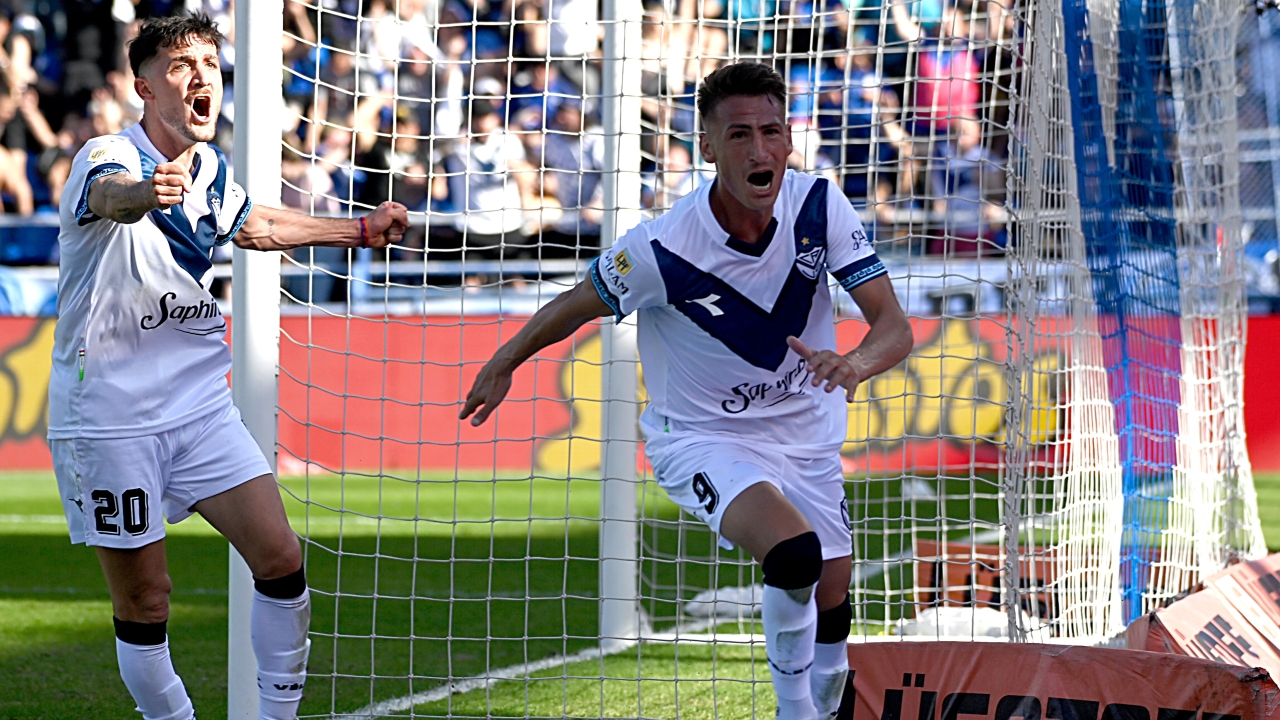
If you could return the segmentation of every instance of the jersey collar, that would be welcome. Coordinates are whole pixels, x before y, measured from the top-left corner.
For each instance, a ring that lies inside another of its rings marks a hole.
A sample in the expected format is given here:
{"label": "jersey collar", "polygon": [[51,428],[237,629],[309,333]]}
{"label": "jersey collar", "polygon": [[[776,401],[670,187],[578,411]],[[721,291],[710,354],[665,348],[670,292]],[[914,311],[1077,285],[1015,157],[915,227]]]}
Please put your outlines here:
{"label": "jersey collar", "polygon": [[771,244],[776,232],[778,224],[776,217],[771,218],[769,224],[760,240],[755,243],[749,243],[725,231],[716,219],[710,207],[710,199],[712,191],[718,182],[718,177],[713,182],[703,186],[698,191],[702,195],[696,199],[699,213],[705,223],[728,248],[740,254],[757,258],[762,257]]}

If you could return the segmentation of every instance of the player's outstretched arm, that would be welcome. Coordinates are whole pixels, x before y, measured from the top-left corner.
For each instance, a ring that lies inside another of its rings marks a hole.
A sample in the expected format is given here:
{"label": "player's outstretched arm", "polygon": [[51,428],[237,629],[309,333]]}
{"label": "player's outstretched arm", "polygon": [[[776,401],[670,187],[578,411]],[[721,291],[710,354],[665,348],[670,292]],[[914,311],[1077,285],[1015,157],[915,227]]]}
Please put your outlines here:
{"label": "player's outstretched arm", "polygon": [[379,248],[399,242],[408,226],[407,207],[395,202],[385,202],[363,218],[363,227],[360,218],[319,218],[293,211],[254,205],[232,242],[241,247],[256,250],[285,250],[307,246],[362,247]]}
{"label": "player's outstretched arm", "polygon": [[467,396],[459,419],[471,417],[473,427],[482,424],[503,400],[510,388],[514,371],[526,360],[540,350],[570,336],[587,322],[613,313],[589,280],[584,280],[570,290],[558,296],[538,311],[516,336],[502,346],[480,372]]}
{"label": "player's outstretched arm", "polygon": [[124,224],[136,223],[150,211],[181,203],[185,192],[190,191],[192,180],[187,169],[177,162],[157,165],[150,180],[136,181],[128,173],[120,172],[104,176],[94,181],[89,190],[88,201],[89,210],[96,216]]}
{"label": "player's outstretched arm", "polygon": [[829,350],[813,351],[797,338],[789,336],[788,344],[805,359],[812,374],[812,385],[816,387],[825,382],[825,392],[832,392],[838,387],[845,387],[847,399],[851,403],[858,384],[893,367],[907,357],[913,346],[912,329],[898,302],[891,283],[887,276],[882,275],[854,288],[850,294],[861,309],[870,326],[867,334],[854,350],[844,355]]}

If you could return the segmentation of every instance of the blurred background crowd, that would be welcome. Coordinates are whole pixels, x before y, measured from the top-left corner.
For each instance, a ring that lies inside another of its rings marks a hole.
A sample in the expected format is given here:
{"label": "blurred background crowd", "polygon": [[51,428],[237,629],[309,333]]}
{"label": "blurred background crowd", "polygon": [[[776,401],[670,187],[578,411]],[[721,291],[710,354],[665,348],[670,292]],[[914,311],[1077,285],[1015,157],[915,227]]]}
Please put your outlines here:
{"label": "blurred background crowd", "polygon": [[[431,252],[461,248],[482,257],[550,259],[582,256],[599,247],[604,146],[599,114],[601,29],[597,0],[446,0],[401,0],[393,9],[373,0],[359,6],[353,1],[329,11],[288,3],[286,101],[298,125],[286,130],[286,173],[292,202],[316,211],[339,212],[348,200],[369,205],[390,197],[429,215]],[[894,239],[912,221],[929,232],[916,251],[957,253],[998,252],[1006,241],[1002,218],[1008,91],[1015,78],[1013,16],[987,0],[936,0],[880,7],[875,0],[852,9],[837,0],[682,0],[645,5],[642,38],[643,207],[661,210],[711,177],[696,157],[694,96],[698,81],[732,56],[762,59],[782,71],[792,87],[788,116],[798,143],[792,166],[829,174],[874,224]],[[421,233],[409,245],[423,247]]]}
{"label": "blurred background crowd", "polygon": [[[539,245],[543,257],[576,255],[579,248],[598,248],[600,176],[604,160],[599,108],[601,29],[597,0],[322,0],[318,6],[285,1],[285,202],[319,213],[343,213],[348,202],[370,205],[391,198],[432,216],[432,247],[447,247],[449,230],[466,234],[467,248],[510,247],[503,257]],[[851,201],[889,223],[903,210],[943,211],[952,221],[943,235],[1003,244],[997,211],[1003,187],[1007,93],[1014,76],[1013,17],[988,0],[931,0],[882,8],[872,2],[851,10],[836,0],[681,0],[673,5],[646,4],[644,32],[644,206],[661,209],[706,180],[707,171],[696,169],[694,94],[697,82],[733,54],[772,61],[791,83],[790,120],[797,134],[794,167],[826,172],[842,184]],[[0,124],[0,191],[6,212],[24,215],[56,208],[70,159],[89,136],[119,132],[142,114],[123,49],[142,18],[166,13],[203,11],[215,18],[230,40],[221,53],[227,88],[219,144],[229,149],[233,118],[234,4],[224,0],[101,0],[11,0],[0,15]]]}
{"label": "blurred background crowd", "polygon": [[[318,214],[339,215],[392,198],[414,210],[415,228],[392,261],[553,261],[592,257],[599,248],[604,144],[600,109],[602,25],[596,0],[284,0],[282,149],[284,204]],[[645,0],[642,39],[642,204],[652,215],[711,179],[711,170],[697,157],[694,97],[697,81],[733,56],[773,63],[791,85],[788,115],[796,145],[791,166],[831,176],[860,211],[882,254],[963,257],[999,255],[1009,238],[1003,207],[1009,147],[1009,94],[1020,80],[1016,16],[995,0]],[[226,88],[217,143],[230,153],[235,110],[232,81],[235,64],[234,0],[0,0],[0,201],[0,264],[39,264],[56,260],[56,209],[72,157],[90,136],[114,133],[139,120],[142,108],[123,52],[145,17],[197,11],[212,16],[229,38],[221,53]],[[1242,127],[1280,128],[1280,100],[1246,107],[1247,96],[1265,82],[1250,70],[1278,48],[1270,17],[1253,21],[1254,47],[1241,52]],[[1243,167],[1242,188],[1280,166],[1280,147],[1273,156]],[[1255,235],[1275,238],[1274,206],[1245,227]],[[341,290],[325,287],[307,291],[317,301],[336,299]],[[308,261],[336,269],[347,258],[309,255]]]}

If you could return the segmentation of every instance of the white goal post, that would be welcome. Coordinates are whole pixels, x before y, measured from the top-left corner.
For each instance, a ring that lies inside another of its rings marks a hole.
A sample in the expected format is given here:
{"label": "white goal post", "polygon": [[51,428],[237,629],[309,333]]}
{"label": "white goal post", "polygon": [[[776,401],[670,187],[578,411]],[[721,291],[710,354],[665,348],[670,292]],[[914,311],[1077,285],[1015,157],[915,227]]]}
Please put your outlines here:
{"label": "white goal post", "polygon": [[[263,451],[274,472],[277,468],[276,437],[277,410],[275,402],[263,401],[277,397],[277,368],[279,360],[280,264],[278,253],[253,252],[237,247],[233,249],[232,306],[232,396],[244,422]],[[240,118],[235,127],[232,162],[235,179],[255,203],[278,207],[281,196],[281,167],[277,138],[270,133],[252,132],[251,128],[271,125],[283,108],[278,77],[270,72],[246,72],[251,67],[278,67],[282,58],[279,42],[283,32],[282,3],[261,1],[242,4],[235,19],[235,59],[234,107]],[[228,676],[227,713],[228,720],[253,720],[258,717],[257,663],[250,643],[250,616],[253,594],[253,575],[233,546],[229,550]]]}
{"label": "white goal post", "polygon": [[[389,198],[411,203],[412,238],[394,252],[234,253],[232,391],[246,423],[277,468],[291,519],[302,538],[315,608],[310,679],[301,717],[380,717],[394,714],[564,716],[606,712],[622,672],[638,715],[650,680],[707,701],[689,716],[746,713],[768,689],[757,622],[759,570],[665,500],[644,460],[636,421],[646,397],[633,320],[597,323],[528,361],[503,408],[479,430],[453,420],[478,367],[540,306],[581,279],[600,248],[712,177],[696,150],[695,80],[727,60],[756,59],[776,66],[790,85],[795,168],[832,176],[860,212],[917,334],[912,358],[858,388],[843,454],[853,546],[854,642],[946,638],[1089,644],[1115,643],[1131,619],[1164,605],[1228,562],[1264,553],[1242,421],[1244,302],[1234,98],[1237,3],[1221,0],[770,0],[357,0],[259,0],[239,6],[235,27],[234,173],[256,203],[352,217]],[[256,718],[257,691],[247,633],[251,577],[231,551],[228,717]],[[850,350],[866,327],[849,297],[834,286],[840,349]]]}

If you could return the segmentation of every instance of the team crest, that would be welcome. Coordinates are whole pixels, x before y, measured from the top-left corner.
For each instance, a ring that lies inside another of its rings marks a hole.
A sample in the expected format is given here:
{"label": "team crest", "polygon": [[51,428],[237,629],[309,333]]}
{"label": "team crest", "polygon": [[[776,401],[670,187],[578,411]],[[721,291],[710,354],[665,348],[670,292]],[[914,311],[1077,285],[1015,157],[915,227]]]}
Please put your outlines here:
{"label": "team crest", "polygon": [[107,148],[99,148],[94,150],[89,154],[88,159],[89,162],[95,162],[106,156],[108,151]]}
{"label": "team crest", "polygon": [[213,214],[215,218],[221,215],[221,205],[220,198],[215,195],[210,198],[209,203]]}
{"label": "team crest", "polygon": [[824,242],[808,238],[800,238],[796,244],[796,267],[808,280],[815,280],[822,271],[825,263],[826,246]]}
{"label": "team crest", "polygon": [[614,260],[614,265],[618,273],[625,276],[634,268],[625,250],[622,250],[615,255]]}
{"label": "team crest", "polygon": [[795,248],[795,266],[806,279],[815,282],[824,270],[827,244],[826,189],[831,183],[823,180],[814,183],[799,211],[793,228]]}

